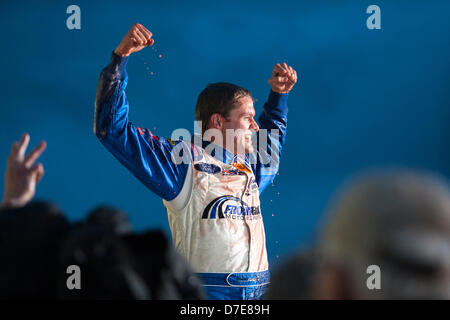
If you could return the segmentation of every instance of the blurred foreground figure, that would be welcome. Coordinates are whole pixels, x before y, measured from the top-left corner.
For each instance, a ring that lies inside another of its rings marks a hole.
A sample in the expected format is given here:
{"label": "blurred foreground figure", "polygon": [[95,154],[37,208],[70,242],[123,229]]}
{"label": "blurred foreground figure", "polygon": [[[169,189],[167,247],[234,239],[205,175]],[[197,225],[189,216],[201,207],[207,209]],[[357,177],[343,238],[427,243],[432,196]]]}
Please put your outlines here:
{"label": "blurred foreground figure", "polygon": [[56,299],[57,280],[55,276],[58,271],[58,259],[60,246],[70,227],[69,223],[60,210],[52,204],[40,202],[35,202],[20,208],[12,208],[0,210],[0,299]]}
{"label": "blurred foreground figure", "polygon": [[265,297],[268,300],[309,300],[313,298],[312,293],[317,267],[317,256],[313,249],[303,249],[290,257],[277,268],[272,279],[271,285]]}
{"label": "blurred foreground figure", "polygon": [[[24,134],[21,140],[13,144],[5,175],[5,190],[0,209],[0,299],[173,299],[201,299],[205,297],[200,281],[190,269],[185,260],[175,252],[162,232],[156,231],[148,231],[142,234],[134,234],[125,214],[114,208],[102,206],[90,212],[85,220],[71,225],[60,209],[51,203],[39,202],[30,202],[34,197],[37,184],[44,174],[43,165],[39,163],[34,164],[46,147],[46,143],[42,142],[31,152],[25,155],[30,138],[28,134]],[[68,288],[68,279],[71,274],[67,272],[69,266],[77,266],[80,271],[80,289]]]}
{"label": "blurred foreground figure", "polygon": [[43,164],[35,162],[46,148],[46,142],[42,141],[37,147],[26,155],[26,150],[30,140],[29,134],[24,134],[20,141],[13,143],[7,165],[4,181],[4,193],[0,208],[0,299],[30,299],[34,298],[45,299],[52,299],[56,298],[57,281],[55,276],[58,270],[58,257],[61,243],[70,228],[69,224],[62,211],[53,204],[41,202],[29,203],[34,197],[37,184],[44,174]]}
{"label": "blurred foreground figure", "polygon": [[[331,210],[328,222],[324,229],[320,243],[321,263],[314,296],[319,299],[450,299],[450,196],[448,186],[438,179],[425,174],[410,172],[384,172],[363,177],[351,184],[338,198]],[[373,271],[379,267],[379,272]]]}
{"label": "blurred foreground figure", "polygon": [[[141,234],[131,233],[131,227],[125,214],[113,208],[103,206],[97,208],[90,213],[84,222],[77,224],[66,239],[62,247],[60,263],[59,286],[59,297],[65,299],[84,299],[95,300],[130,299],[145,300],[152,299],[156,300],[201,299],[205,298],[200,281],[192,272],[184,259],[174,251],[165,235],[159,231],[147,231]],[[68,275],[65,268],[71,265],[77,265],[81,271],[81,290],[73,289],[68,289],[66,282]]]}

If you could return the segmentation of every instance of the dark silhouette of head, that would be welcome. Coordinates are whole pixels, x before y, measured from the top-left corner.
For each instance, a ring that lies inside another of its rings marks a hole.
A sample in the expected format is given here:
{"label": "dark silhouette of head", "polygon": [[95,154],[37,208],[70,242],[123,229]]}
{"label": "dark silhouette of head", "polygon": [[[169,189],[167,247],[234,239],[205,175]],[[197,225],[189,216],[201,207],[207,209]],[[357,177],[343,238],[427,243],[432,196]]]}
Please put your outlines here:
{"label": "dark silhouette of head", "polygon": [[[199,281],[191,271],[182,257],[178,255],[170,245],[163,232],[159,231],[147,231],[141,234],[131,232],[131,228],[125,214],[113,208],[102,206],[92,211],[84,221],[79,223],[68,236],[65,242],[61,253],[60,268],[59,297],[63,299],[137,299],[141,300],[152,299],[202,299],[204,295]],[[69,289],[66,282],[68,278],[67,266],[76,265],[81,270],[81,289]]]}
{"label": "dark silhouette of head", "polygon": [[0,211],[0,299],[52,299],[56,298],[57,285],[58,257],[61,243],[71,227],[60,209],[51,203],[41,202],[33,202],[24,207],[13,209],[7,209]]}
{"label": "dark silhouette of head", "polygon": [[288,258],[279,266],[275,270],[271,279],[271,284],[265,298],[269,300],[308,300],[313,299],[312,293],[313,291],[314,285],[313,285],[317,270],[317,258],[313,249],[308,248],[300,250]]}
{"label": "dark silhouette of head", "polygon": [[[444,181],[428,174],[406,171],[382,171],[360,177],[341,192],[332,206],[320,240],[321,269],[316,293],[318,298],[345,299],[450,299],[450,194],[448,186]],[[369,288],[369,266],[379,267],[380,282],[378,288]]]}

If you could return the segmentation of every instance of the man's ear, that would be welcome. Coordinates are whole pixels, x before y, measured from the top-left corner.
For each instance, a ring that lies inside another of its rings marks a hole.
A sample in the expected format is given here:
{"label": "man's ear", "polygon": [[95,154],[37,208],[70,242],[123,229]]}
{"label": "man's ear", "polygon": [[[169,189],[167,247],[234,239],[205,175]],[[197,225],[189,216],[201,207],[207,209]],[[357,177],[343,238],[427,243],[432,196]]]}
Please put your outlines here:
{"label": "man's ear", "polygon": [[215,129],[222,130],[223,122],[222,116],[220,114],[216,113],[215,113],[211,115],[209,122],[209,128],[213,128]]}

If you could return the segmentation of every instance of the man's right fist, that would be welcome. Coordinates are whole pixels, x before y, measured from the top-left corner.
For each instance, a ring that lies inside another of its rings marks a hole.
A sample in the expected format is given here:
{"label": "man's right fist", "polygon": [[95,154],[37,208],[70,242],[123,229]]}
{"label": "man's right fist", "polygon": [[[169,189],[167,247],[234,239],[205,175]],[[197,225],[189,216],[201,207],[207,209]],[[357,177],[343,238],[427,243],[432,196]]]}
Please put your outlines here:
{"label": "man's right fist", "polygon": [[127,56],[132,53],[137,52],[143,49],[144,47],[153,45],[155,40],[151,39],[152,33],[148,30],[142,25],[138,23],[135,23],[124,37],[121,42],[115,50],[115,54],[122,56]]}

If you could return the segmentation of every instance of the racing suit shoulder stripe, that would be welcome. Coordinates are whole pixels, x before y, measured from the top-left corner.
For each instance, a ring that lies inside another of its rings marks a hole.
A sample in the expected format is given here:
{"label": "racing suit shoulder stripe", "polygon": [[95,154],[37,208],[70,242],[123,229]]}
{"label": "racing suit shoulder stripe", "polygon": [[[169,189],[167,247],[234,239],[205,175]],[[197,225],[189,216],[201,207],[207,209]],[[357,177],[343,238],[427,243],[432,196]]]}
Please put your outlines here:
{"label": "racing suit shoulder stripe", "polygon": [[172,152],[180,142],[173,141],[153,135],[149,130],[134,126],[128,119],[129,106],[125,92],[128,77],[125,69],[126,59],[113,54],[110,63],[100,74],[95,105],[94,126],[94,132],[103,145],[146,186],[157,195],[169,201],[175,198],[182,189],[190,161],[183,161],[179,163],[172,162]]}

